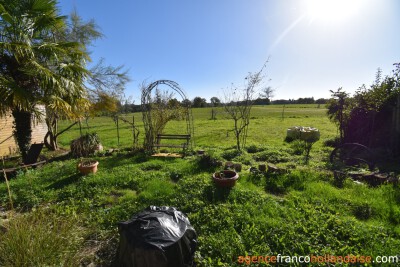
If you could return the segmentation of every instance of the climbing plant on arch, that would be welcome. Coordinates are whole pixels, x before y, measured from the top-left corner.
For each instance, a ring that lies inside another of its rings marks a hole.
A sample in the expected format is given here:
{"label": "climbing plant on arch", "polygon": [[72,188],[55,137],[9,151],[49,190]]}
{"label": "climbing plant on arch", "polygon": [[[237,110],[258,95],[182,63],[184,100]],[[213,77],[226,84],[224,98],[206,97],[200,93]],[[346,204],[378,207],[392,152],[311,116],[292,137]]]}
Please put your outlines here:
{"label": "climbing plant on arch", "polygon": [[143,84],[142,88],[141,105],[145,132],[144,149],[148,151],[152,151],[158,134],[161,134],[168,121],[179,118],[185,120],[186,124],[186,130],[180,134],[186,134],[192,136],[190,144],[191,146],[193,143],[193,135],[194,131],[193,126],[193,118],[190,105],[183,105],[171,98],[172,94],[164,93],[164,94],[159,91],[159,86],[166,87],[179,95],[183,100],[188,99],[185,93],[176,82],[169,80],[159,80],[148,84],[150,85]]}

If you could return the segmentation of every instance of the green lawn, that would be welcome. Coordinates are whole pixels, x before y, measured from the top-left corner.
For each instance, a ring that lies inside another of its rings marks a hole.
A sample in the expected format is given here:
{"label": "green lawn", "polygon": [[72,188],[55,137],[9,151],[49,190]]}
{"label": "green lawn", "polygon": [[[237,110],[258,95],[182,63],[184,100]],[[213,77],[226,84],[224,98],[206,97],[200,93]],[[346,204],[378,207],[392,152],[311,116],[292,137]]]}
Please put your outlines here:
{"label": "green lawn", "polygon": [[[321,132],[321,141],[332,138],[336,135],[336,128],[328,119],[326,115],[326,109],[322,108],[318,108],[318,105],[311,104],[309,105],[287,105],[284,111],[284,118],[282,119],[283,105],[257,106],[253,107],[251,115],[252,119],[249,128],[248,144],[260,144],[271,145],[271,141],[276,145],[282,145],[285,137],[287,127],[299,125],[317,127]],[[232,131],[227,138],[227,130],[233,129],[233,124],[232,120],[228,119],[221,108],[217,108],[217,120],[211,120],[211,108],[199,108],[193,109],[194,127],[194,137],[195,145],[199,147],[231,147],[236,143]],[[108,117],[95,117],[88,120],[88,124],[82,122],[82,132],[97,132],[106,148],[118,148],[117,128],[112,118]],[[119,121],[120,141],[120,146],[123,147],[133,145],[132,130],[129,124]],[[80,136],[79,126],[77,124],[69,131],[61,135],[59,139],[61,145],[68,148],[71,140]],[[186,127],[186,121],[173,121],[168,123],[164,133],[184,134]],[[139,139],[142,144],[144,137],[144,131],[141,113],[120,115],[130,122],[134,116],[136,124],[140,131]],[[60,130],[66,127],[72,122],[64,121],[60,125]],[[316,147],[320,146],[317,142]]]}
{"label": "green lawn", "polygon": [[[252,113],[247,150],[239,155],[233,148],[235,142],[231,132],[227,138],[226,131],[232,127],[232,122],[219,113],[216,120],[210,120],[211,112],[208,108],[193,110],[195,133],[195,149],[203,148],[212,159],[242,163],[243,169],[237,184],[232,190],[225,190],[215,187],[211,178],[212,173],[220,169],[211,165],[208,157],[189,156],[183,159],[161,158],[148,157],[140,152],[121,151],[108,157],[95,157],[100,161],[98,174],[86,176],[78,175],[76,169],[77,159],[70,159],[49,163],[42,168],[25,172],[10,180],[10,186],[15,212],[8,223],[0,219],[0,223],[6,230],[0,227],[0,266],[30,266],[34,263],[50,266],[73,266],[86,265],[92,262],[99,265],[109,263],[115,255],[115,249],[118,242],[117,222],[127,220],[134,214],[151,205],[174,206],[187,214],[198,235],[199,245],[195,256],[199,266],[248,266],[237,261],[240,256],[253,255],[335,255],[380,256],[399,255],[400,241],[400,189],[396,186],[388,185],[372,188],[346,180],[343,186],[338,187],[326,161],[332,148],[323,145],[324,141],[336,137],[336,127],[325,117],[326,110],[315,105],[287,106],[282,120],[282,106],[255,107]],[[303,155],[296,155],[294,145],[284,142],[286,128],[295,125],[318,127],[321,132],[321,139],[312,148],[310,162],[306,165]],[[106,148],[117,147],[116,127],[112,119],[105,117],[89,119],[89,128],[82,131],[97,132]],[[249,173],[249,168],[268,161],[286,169],[287,173],[266,175]],[[0,183],[0,207],[11,210],[6,183]],[[129,126],[125,124],[120,131],[120,147],[129,146],[132,142]],[[79,127],[61,136],[60,143],[67,148],[70,140],[79,136]],[[165,132],[179,132],[184,122],[170,122]],[[299,262],[283,266],[303,266]],[[140,127],[140,114],[134,115]]]}

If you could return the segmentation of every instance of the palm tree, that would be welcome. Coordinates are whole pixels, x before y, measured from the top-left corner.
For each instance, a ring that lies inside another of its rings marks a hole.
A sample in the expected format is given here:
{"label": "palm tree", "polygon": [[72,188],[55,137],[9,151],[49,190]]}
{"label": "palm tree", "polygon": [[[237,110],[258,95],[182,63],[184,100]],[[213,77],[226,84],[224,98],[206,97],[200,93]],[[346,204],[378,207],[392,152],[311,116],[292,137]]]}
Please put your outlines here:
{"label": "palm tree", "polygon": [[[68,109],[59,108],[55,105],[51,106],[46,106],[46,123],[48,128],[48,132],[45,136],[44,141],[45,146],[50,150],[58,150],[57,137],[68,130],[78,122],[76,121],[65,129],[59,132],[58,125],[59,118],[81,119],[100,111],[116,112],[118,98],[122,97],[125,86],[130,80],[122,65],[116,67],[104,64],[106,63],[102,57],[94,66],[89,69],[84,83],[86,92],[86,105],[76,104],[75,107],[86,107],[83,109],[73,110],[74,112]],[[64,31],[60,37],[63,40],[76,42],[83,45],[81,47],[86,53],[90,53],[86,48],[91,46],[93,41],[103,36],[94,20],[83,21],[75,10],[70,15],[68,23],[69,27]]]}
{"label": "palm tree", "polygon": [[74,42],[65,41],[64,35],[67,30],[66,17],[60,16],[56,0],[0,0],[0,116],[11,110],[14,118],[15,126],[14,131],[20,151],[25,161],[30,142],[31,130],[31,119],[33,114],[40,119],[45,114],[40,114],[36,108],[39,103],[55,111],[62,111],[66,114],[71,114],[77,112],[76,107],[87,107],[86,93],[84,82],[89,73],[86,67],[86,62],[90,59],[84,45]]}

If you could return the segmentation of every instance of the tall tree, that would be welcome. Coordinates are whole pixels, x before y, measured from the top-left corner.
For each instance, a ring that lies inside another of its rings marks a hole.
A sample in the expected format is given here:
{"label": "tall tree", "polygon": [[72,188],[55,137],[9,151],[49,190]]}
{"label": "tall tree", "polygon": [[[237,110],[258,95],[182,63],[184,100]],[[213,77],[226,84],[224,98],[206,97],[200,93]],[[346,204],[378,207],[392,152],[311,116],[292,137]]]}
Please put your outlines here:
{"label": "tall tree", "polygon": [[207,103],[206,104],[206,99],[204,98],[202,98],[198,96],[194,98],[192,102],[193,107],[197,108],[204,107],[205,107]]}
{"label": "tall tree", "polygon": [[260,96],[265,98],[269,99],[270,103],[272,100],[272,99],[275,95],[275,89],[274,89],[270,86],[266,86],[268,87],[263,88],[261,94],[260,92]]}
{"label": "tall tree", "polygon": [[183,99],[181,103],[183,107],[188,107],[192,106],[192,101],[191,101],[188,99]]}
{"label": "tall tree", "polygon": [[218,107],[221,103],[220,99],[217,97],[212,97],[210,98],[210,102],[212,106],[213,107]]}
{"label": "tall tree", "polygon": [[54,109],[63,110],[67,113],[73,112],[77,107],[87,107],[87,93],[84,86],[84,82],[89,73],[86,68],[86,63],[90,58],[84,46],[80,43],[63,40],[60,36],[67,31],[66,18],[60,15],[55,0],[0,0],[0,96],[2,100],[0,104],[0,111],[2,115],[10,109],[15,119],[15,133],[22,156],[25,162],[29,145],[31,132],[25,130],[31,127],[31,118],[33,114],[38,118],[42,118],[42,114],[36,109],[37,104],[43,104]]}
{"label": "tall tree", "polygon": [[[90,108],[78,109],[71,113],[62,108],[55,106],[46,106],[46,122],[48,129],[44,142],[47,148],[51,150],[58,150],[57,137],[70,128],[69,127],[60,132],[58,128],[58,122],[59,118],[65,117],[73,119],[81,119],[84,115],[87,119],[89,115],[100,114],[104,112],[115,113],[116,111],[117,102],[122,100],[122,98],[126,83],[130,80],[127,74],[127,71],[123,70],[123,66],[119,66],[115,67],[110,65],[105,65],[105,61],[102,57],[93,67],[89,69],[84,83],[87,99],[90,103]],[[70,16],[69,25],[64,32],[61,33],[59,38],[65,41],[72,41],[80,43],[85,52],[90,53],[89,48],[95,40],[103,36],[99,30],[94,20],[84,21],[80,18],[75,10]]]}

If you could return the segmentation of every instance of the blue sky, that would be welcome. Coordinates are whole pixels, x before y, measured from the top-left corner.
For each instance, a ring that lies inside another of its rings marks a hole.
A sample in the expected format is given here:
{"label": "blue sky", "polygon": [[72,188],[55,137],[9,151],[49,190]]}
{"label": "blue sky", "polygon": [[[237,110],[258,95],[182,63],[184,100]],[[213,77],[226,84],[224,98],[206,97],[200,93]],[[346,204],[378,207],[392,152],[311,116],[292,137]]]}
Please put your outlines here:
{"label": "blue sky", "polygon": [[111,65],[125,65],[132,80],[124,94],[135,98],[135,103],[139,103],[140,95],[139,86],[144,80],[151,81],[162,79],[174,80],[185,90],[190,100],[199,95],[209,100],[213,95],[222,98],[224,89],[228,88],[232,83],[241,86],[248,72],[257,72],[268,58],[266,85],[272,86],[276,90],[274,99],[296,99],[300,97],[329,98],[330,91],[341,87],[349,92],[353,92],[363,84],[371,85],[378,66],[382,69],[384,74],[390,74],[394,63],[400,62],[400,37],[398,29],[400,25],[400,1],[396,0],[193,0],[121,0],[115,1],[93,0],[59,0],[62,14],[70,14],[74,7],[84,20],[94,19],[106,37],[97,41],[92,49],[92,57],[95,61],[102,57]]}

